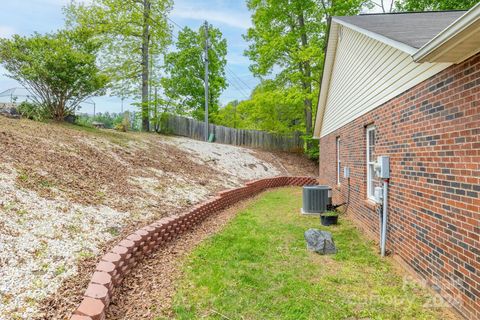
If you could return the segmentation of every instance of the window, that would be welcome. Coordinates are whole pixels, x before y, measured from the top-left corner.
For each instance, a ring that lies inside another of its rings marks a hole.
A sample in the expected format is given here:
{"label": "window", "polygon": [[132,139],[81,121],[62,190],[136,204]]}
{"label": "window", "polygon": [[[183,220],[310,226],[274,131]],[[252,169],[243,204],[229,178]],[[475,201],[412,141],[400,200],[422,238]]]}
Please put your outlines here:
{"label": "window", "polygon": [[373,125],[369,125],[366,130],[366,152],[367,174],[367,198],[375,201],[374,192],[376,186],[379,186],[379,182],[375,175],[375,147],[376,129]]}
{"label": "window", "polygon": [[342,182],[340,181],[341,175],[341,167],[340,150],[340,137],[337,137],[336,140],[336,148],[337,166],[337,183],[338,185]]}

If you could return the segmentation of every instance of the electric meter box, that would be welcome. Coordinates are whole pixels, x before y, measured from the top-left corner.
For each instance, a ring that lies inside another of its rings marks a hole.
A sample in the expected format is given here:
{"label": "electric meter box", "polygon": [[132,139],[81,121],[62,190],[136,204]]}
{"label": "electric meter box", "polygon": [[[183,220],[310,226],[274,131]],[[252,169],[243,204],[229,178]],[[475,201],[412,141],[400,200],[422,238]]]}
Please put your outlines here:
{"label": "electric meter box", "polygon": [[344,167],[344,178],[350,178],[350,168],[348,167]]}
{"label": "electric meter box", "polygon": [[377,159],[376,169],[377,173],[377,176],[382,179],[388,179],[390,178],[390,174],[389,157],[387,156],[379,156]]}
{"label": "electric meter box", "polygon": [[381,187],[375,187],[374,191],[374,195],[375,201],[376,203],[381,204],[383,199],[383,188]]}

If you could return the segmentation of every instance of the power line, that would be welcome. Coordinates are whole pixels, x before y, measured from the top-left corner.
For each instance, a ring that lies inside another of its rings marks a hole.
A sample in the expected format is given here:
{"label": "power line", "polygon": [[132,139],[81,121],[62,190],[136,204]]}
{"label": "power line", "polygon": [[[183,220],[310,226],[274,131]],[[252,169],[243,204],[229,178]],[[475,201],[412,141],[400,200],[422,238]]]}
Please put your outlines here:
{"label": "power line", "polygon": [[232,85],[233,86],[245,96],[246,96],[248,100],[249,93],[249,89],[245,89],[239,81],[232,77],[231,76],[229,81],[228,79],[228,75],[227,74],[227,79]]}
{"label": "power line", "polygon": [[[231,81],[227,78],[226,80],[247,99],[249,98],[249,94],[246,94],[243,90],[242,85],[246,87],[248,91],[249,90],[252,91],[252,89],[238,76],[237,76],[235,72],[226,65],[226,71],[231,73],[230,74],[233,76],[232,80],[237,80],[237,85],[236,85]],[[166,18],[181,30],[183,29],[183,27],[169,17],[164,15]],[[217,52],[211,47],[210,47],[214,52],[217,56],[218,56]],[[172,33],[172,34],[178,42],[178,37],[177,37]]]}
{"label": "power line", "polygon": [[[245,99],[249,99],[248,88],[246,94],[243,87],[242,89],[242,85],[235,77],[239,78],[237,77],[233,71],[229,68],[228,69],[228,65],[225,65],[225,70],[228,74],[229,73],[234,76],[233,78],[229,79],[227,75],[226,80],[226,81],[240,93]],[[216,48],[211,47],[210,48],[214,53],[218,58],[218,54],[215,49]]]}
{"label": "power line", "polygon": [[234,87],[245,99],[249,99],[249,95],[248,94],[244,92],[242,88],[238,87],[239,86],[232,81],[228,79],[228,76],[226,79],[228,83],[232,85],[232,87]]}
{"label": "power line", "polygon": [[[232,80],[236,80],[237,84],[236,84],[232,81],[229,80],[227,76],[226,81],[233,86],[245,99],[249,99],[249,94],[246,94],[243,90],[242,85],[237,85],[241,83],[249,90],[251,90],[251,88],[238,76],[226,65],[225,67],[226,67],[227,72],[230,72],[233,76]],[[166,15],[162,13],[159,14],[161,15],[176,26],[181,30],[185,27],[182,27],[182,26]],[[147,18],[151,21],[150,22],[154,24],[158,27],[162,28],[162,26],[160,26],[156,20],[155,20],[150,16]],[[178,37],[172,32],[172,37],[177,41],[179,41]],[[137,12],[141,13],[141,12],[135,5],[131,7],[138,11]],[[217,56],[218,56],[216,51],[211,47],[210,47]]]}
{"label": "power line", "polygon": [[229,65],[226,65],[226,69],[230,71],[238,80],[239,81],[248,89],[251,91],[253,91],[253,89],[247,84],[237,75],[235,73],[232,69],[227,66]]}
{"label": "power line", "polygon": [[183,27],[167,16],[164,16],[168,19],[167,20],[171,22],[181,30],[183,29]]}

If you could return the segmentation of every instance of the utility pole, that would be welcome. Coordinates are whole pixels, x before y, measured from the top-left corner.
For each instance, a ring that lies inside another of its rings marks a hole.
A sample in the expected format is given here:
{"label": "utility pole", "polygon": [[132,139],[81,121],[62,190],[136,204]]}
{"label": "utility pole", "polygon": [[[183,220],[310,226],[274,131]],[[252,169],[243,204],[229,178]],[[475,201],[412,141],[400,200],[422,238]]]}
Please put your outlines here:
{"label": "utility pole", "polygon": [[159,131],[158,111],[157,98],[157,88],[155,85],[154,92],[154,131],[157,132]]}
{"label": "utility pole", "polygon": [[208,113],[209,99],[209,58],[208,54],[209,48],[209,40],[208,23],[209,22],[205,21],[205,38],[206,36],[205,45],[205,98],[205,141],[209,142],[208,141],[209,137],[209,117]]}

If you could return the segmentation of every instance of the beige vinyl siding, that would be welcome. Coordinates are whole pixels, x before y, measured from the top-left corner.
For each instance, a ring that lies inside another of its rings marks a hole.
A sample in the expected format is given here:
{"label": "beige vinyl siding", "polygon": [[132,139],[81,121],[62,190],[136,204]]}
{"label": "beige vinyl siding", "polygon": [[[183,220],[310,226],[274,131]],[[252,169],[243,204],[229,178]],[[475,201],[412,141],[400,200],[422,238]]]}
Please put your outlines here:
{"label": "beige vinyl siding", "polygon": [[398,49],[344,26],[339,26],[339,33],[336,54],[326,102],[321,135],[322,137],[328,134],[388,101],[403,92],[425,80],[449,66],[451,63],[415,63],[410,55]]}

